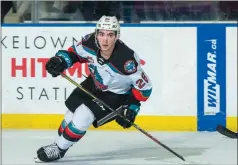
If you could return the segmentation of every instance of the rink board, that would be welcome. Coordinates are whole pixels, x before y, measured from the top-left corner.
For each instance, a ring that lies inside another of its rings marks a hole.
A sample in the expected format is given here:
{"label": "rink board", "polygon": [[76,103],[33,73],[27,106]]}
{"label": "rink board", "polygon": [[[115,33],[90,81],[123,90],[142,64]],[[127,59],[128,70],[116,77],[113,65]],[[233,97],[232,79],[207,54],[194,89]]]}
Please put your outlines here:
{"label": "rink board", "polygon": [[[124,24],[121,29],[122,33],[121,39],[138,53],[141,59],[141,63],[144,69],[152,80],[153,86],[152,94],[148,102],[142,105],[140,113],[135,122],[143,128],[150,130],[193,131],[214,131],[217,124],[221,124],[226,125],[233,130],[237,130],[237,33],[237,25],[232,23],[159,23],[157,24]],[[19,128],[56,129],[61,121],[66,110],[64,105],[64,101],[73,89],[74,86],[61,77],[54,79],[49,76],[45,71],[43,67],[46,61],[60,49],[65,49],[81,37],[94,29],[94,24],[42,24],[41,26],[29,24],[27,25],[15,25],[10,24],[2,26],[2,69],[3,81],[2,114],[2,128]],[[66,73],[79,83],[84,80],[83,74],[88,74],[87,65],[82,64],[74,67],[67,71]],[[110,123],[98,129],[115,130],[123,130],[115,123]]]}
{"label": "rink board", "polygon": [[[38,129],[58,129],[59,126],[62,121],[63,117],[63,115],[53,114],[40,114],[36,115],[32,114],[3,114],[2,119],[2,126],[3,128],[26,129],[31,129],[29,128]],[[139,125],[142,128],[152,131],[164,130],[169,131],[196,131],[197,129],[197,122],[196,117],[190,116],[191,117],[183,116],[148,116],[138,116],[135,123]],[[125,129],[122,129],[116,122],[112,122],[110,123],[105,125],[101,127],[97,128],[97,130],[118,130],[122,131]],[[130,128],[129,130],[135,130],[134,128]],[[94,127],[90,127],[90,129],[95,129]]]}
{"label": "rink board", "polygon": [[[59,114],[2,114],[2,128],[11,129],[58,129],[59,125],[61,122],[64,116]],[[197,131],[197,117],[193,116],[137,116],[135,123],[140,126],[140,127],[149,131]],[[113,130],[124,131],[116,122],[112,122],[96,129],[97,130]],[[226,122],[227,120],[227,127],[237,132],[237,117],[227,117]],[[128,130],[135,130],[133,127]],[[95,129],[94,127],[90,127],[90,129]]]}

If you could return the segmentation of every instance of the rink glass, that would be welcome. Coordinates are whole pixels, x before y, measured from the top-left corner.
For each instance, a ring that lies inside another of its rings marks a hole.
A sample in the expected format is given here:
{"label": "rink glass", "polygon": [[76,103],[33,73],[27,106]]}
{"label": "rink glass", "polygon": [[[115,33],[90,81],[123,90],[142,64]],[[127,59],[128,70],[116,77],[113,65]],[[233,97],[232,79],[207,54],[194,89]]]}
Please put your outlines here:
{"label": "rink glass", "polygon": [[6,17],[5,22],[8,23],[39,23],[52,22],[83,23],[93,23],[97,21],[102,15],[115,15],[119,19],[121,23],[140,23],[147,22],[170,21],[221,21],[236,20],[238,13],[238,8],[235,2],[225,2],[227,1],[219,2],[214,1],[208,2],[202,1],[198,2],[188,1],[118,1],[78,1],[80,2],[72,1],[14,1],[14,8],[13,12],[18,13],[20,19],[14,20]]}

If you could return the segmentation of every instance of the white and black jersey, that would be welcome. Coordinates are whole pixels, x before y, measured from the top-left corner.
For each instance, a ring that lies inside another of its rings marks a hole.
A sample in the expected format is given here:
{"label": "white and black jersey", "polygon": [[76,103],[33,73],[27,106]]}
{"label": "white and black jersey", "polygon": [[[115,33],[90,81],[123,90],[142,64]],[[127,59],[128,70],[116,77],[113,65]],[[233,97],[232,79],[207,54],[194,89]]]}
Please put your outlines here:
{"label": "white and black jersey", "polygon": [[84,63],[88,63],[89,69],[92,77],[94,81],[96,87],[101,89],[103,91],[109,91],[118,94],[125,94],[129,92],[129,91],[133,93],[134,97],[139,101],[146,101],[149,97],[152,90],[152,86],[151,82],[149,78],[142,68],[140,64],[140,60],[137,54],[120,40],[116,41],[114,50],[110,58],[106,61],[100,54],[100,50],[97,46],[95,39],[95,34],[91,33],[82,38],[80,42],[72,46],[67,50],[67,54],[64,55],[67,63],[68,67],[71,67],[74,63],[79,62]]}

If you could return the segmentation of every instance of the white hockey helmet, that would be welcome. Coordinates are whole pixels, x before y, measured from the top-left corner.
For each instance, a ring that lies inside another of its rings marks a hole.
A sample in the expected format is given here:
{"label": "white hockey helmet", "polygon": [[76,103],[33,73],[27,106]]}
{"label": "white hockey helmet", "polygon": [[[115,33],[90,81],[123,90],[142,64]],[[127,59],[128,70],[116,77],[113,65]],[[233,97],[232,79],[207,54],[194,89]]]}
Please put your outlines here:
{"label": "white hockey helmet", "polygon": [[120,25],[116,17],[114,16],[104,16],[106,15],[102,16],[99,20],[96,25],[96,35],[99,29],[100,30],[108,30],[115,31],[116,33],[116,38],[119,38],[120,36]]}

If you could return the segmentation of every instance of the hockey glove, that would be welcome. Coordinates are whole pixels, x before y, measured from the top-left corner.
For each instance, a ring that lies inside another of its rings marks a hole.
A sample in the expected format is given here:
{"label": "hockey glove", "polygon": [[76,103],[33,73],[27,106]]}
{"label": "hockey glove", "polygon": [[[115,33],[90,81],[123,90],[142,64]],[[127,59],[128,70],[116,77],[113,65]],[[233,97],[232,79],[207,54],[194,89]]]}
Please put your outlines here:
{"label": "hockey glove", "polygon": [[129,105],[131,106],[126,105],[125,107],[124,105],[124,109],[121,111],[121,115],[123,116],[130,121],[131,122],[129,122],[125,120],[119,116],[117,116],[116,121],[119,125],[121,125],[124,129],[129,128],[133,125],[131,124],[134,123],[136,116],[139,110],[139,106],[137,105]]}
{"label": "hockey glove", "polygon": [[48,62],[46,63],[45,67],[48,73],[52,75],[52,77],[56,77],[66,69],[68,68],[66,61],[64,58],[64,57],[56,55],[56,56],[50,58]]}

